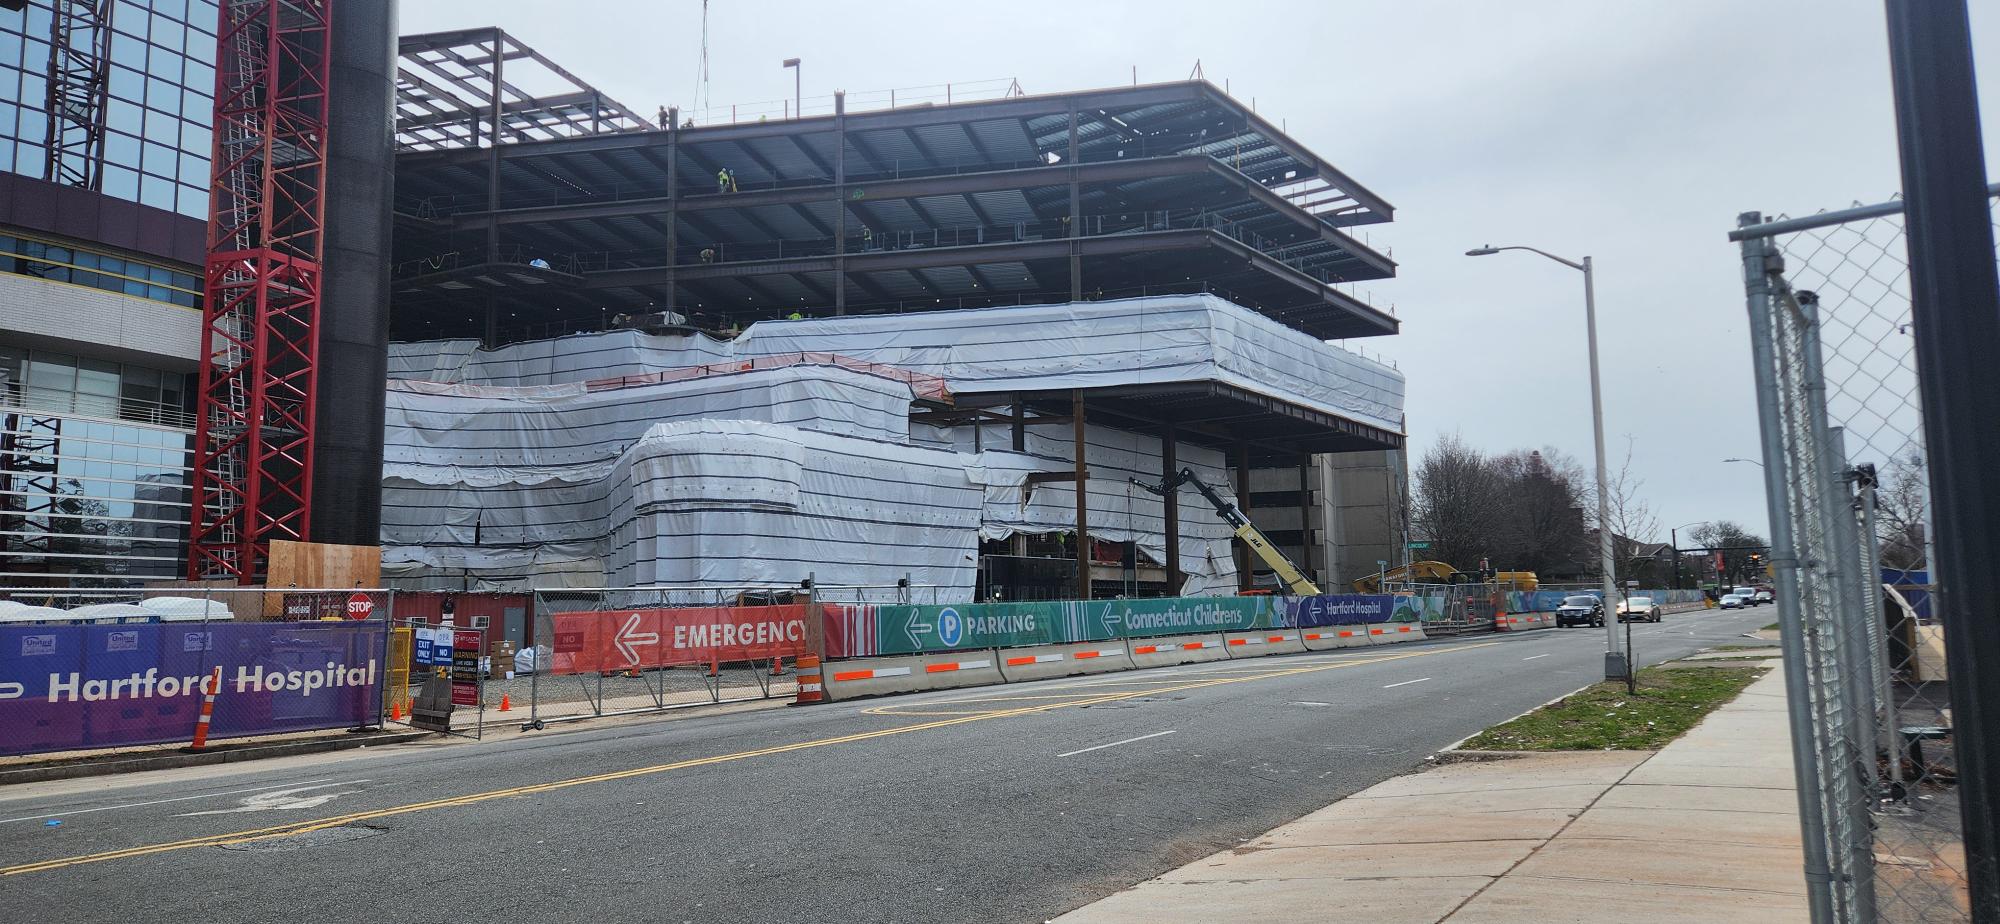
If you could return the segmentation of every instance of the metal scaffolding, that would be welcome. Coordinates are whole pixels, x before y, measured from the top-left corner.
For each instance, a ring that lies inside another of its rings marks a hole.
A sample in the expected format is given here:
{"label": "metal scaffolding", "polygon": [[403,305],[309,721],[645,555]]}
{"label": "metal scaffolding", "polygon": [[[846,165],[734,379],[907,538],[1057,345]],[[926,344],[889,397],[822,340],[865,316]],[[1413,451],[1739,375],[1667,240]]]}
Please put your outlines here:
{"label": "metal scaffolding", "polygon": [[330,36],[327,0],[232,0],[221,7],[208,254],[205,270],[204,361],[200,368],[189,577],[230,578],[252,584],[263,575],[272,539],[304,540],[308,537],[323,239]]}

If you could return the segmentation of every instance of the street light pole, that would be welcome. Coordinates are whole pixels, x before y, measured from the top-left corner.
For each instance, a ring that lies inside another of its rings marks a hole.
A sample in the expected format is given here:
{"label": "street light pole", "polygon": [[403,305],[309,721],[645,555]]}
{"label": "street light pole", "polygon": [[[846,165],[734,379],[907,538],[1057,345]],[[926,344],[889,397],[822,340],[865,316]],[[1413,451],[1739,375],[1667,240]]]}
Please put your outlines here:
{"label": "street light pole", "polygon": [[1673,563],[1672,589],[1677,590],[1681,589],[1681,558],[1677,543],[1677,528],[1671,528],[1670,533],[1670,546]]}
{"label": "street light pole", "polygon": [[793,69],[795,73],[795,97],[793,107],[793,118],[802,118],[802,67],[800,58],[789,58],[782,61],[783,67]]}
{"label": "street light pole", "polygon": [[1673,589],[1677,590],[1681,589],[1681,578],[1682,572],[1681,555],[1677,541],[1677,529],[1706,524],[1711,521],[1697,521],[1670,528],[1670,544],[1672,551],[1674,566]]}
{"label": "street light pole", "polygon": [[[1592,257],[1586,255],[1582,261],[1586,302],[1586,317],[1595,449],[1599,532],[1604,605],[1614,613],[1615,564],[1609,512],[1608,479],[1597,328],[1594,305],[1594,278]],[[1607,618],[1607,649],[1605,657],[1605,679],[1632,679],[1626,651],[1621,648],[1616,629],[1617,619]]]}
{"label": "street light pole", "polygon": [[1615,612],[1615,564],[1609,512],[1608,481],[1598,343],[1594,302],[1593,258],[1586,256],[1578,263],[1532,247],[1520,246],[1493,247],[1489,245],[1468,251],[1467,256],[1484,256],[1508,250],[1522,250],[1532,252],[1581,272],[1584,279],[1589,365],[1594,435],[1603,603],[1607,610],[1606,627],[1605,679],[1631,679],[1628,653],[1619,642]]}

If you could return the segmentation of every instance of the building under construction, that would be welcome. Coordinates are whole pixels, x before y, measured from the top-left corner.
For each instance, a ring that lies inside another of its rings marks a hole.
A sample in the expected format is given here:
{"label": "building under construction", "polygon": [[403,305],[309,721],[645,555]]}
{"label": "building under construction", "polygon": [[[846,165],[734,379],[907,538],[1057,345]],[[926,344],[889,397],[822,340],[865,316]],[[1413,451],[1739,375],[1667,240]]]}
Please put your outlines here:
{"label": "building under construction", "polygon": [[[1217,590],[1252,580],[1213,510],[1193,495],[1167,506],[1135,485],[1189,467],[1224,490],[1323,581],[1369,572],[1387,552],[1402,430],[1400,374],[1324,341],[1394,334],[1398,321],[1354,292],[1395,270],[1360,229],[1392,218],[1388,203],[1204,81],[1032,96],[1012,85],[812,106],[817,115],[640,114],[500,29],[393,37],[391,7],[196,0],[177,18],[110,3],[0,2],[0,31],[16,49],[0,182],[0,570],[18,579],[259,579],[270,539],[382,545],[387,576],[424,587],[521,587],[537,583],[918,583],[1006,597]],[[284,174],[280,200],[254,200],[264,174]]]}
{"label": "building under construction", "polygon": [[403,52],[436,62],[428,106],[403,105],[396,168],[391,377],[383,531],[385,574],[419,586],[512,589],[533,585],[914,583],[1004,598],[1215,592],[1250,585],[1253,576],[1212,507],[1193,494],[1166,505],[1136,485],[1189,468],[1232,495],[1324,580],[1372,572],[1386,555],[1392,477],[1374,477],[1373,498],[1328,497],[1357,467],[1379,476],[1400,472],[1401,374],[1324,341],[1395,334],[1397,318],[1352,295],[1352,283],[1393,276],[1394,264],[1353,229],[1392,218],[1389,204],[1210,84],[1191,82],[851,111],[838,96],[828,116],[696,125],[673,110],[650,122],[564,71],[570,91],[541,99],[509,93],[504,68],[550,66],[503,33],[483,31],[403,38]]}

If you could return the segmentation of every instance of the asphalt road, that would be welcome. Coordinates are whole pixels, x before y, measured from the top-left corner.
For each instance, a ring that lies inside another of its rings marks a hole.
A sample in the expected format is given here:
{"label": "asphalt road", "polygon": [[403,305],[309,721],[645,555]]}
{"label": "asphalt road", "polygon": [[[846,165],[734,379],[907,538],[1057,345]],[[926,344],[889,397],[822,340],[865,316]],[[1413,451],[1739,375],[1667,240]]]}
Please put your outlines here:
{"label": "asphalt road", "polygon": [[[773,708],[542,732],[483,744],[421,745],[0,789],[0,921],[572,921],[1041,921],[1189,861],[1235,844],[1413,767],[1442,747],[1595,680],[1602,672],[1602,630],[1565,629],[1274,657],[800,708]],[[1682,613],[1633,630],[1638,659],[1649,664],[1729,641],[1772,620],[1771,609]]]}

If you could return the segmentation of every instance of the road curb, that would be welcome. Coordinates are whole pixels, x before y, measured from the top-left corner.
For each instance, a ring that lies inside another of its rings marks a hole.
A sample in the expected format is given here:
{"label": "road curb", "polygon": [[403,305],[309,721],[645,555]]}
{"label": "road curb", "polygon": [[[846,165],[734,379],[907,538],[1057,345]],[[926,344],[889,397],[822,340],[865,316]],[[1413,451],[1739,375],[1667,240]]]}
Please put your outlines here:
{"label": "road curb", "polygon": [[318,738],[302,741],[234,748],[225,748],[199,753],[168,752],[115,759],[94,759],[68,763],[0,771],[0,786],[124,773],[218,764],[397,744],[434,736],[430,731],[410,731],[362,736]]}

